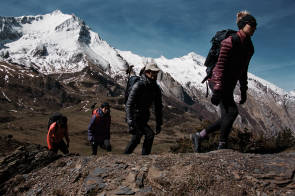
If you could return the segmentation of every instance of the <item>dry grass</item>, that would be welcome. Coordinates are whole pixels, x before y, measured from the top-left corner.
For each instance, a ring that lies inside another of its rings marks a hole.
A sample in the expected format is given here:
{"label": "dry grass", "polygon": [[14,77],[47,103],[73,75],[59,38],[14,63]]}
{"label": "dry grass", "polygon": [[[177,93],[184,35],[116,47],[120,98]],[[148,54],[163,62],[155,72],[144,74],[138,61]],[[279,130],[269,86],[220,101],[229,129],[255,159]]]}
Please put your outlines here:
{"label": "dry grass", "polygon": [[[109,98],[108,100],[99,100],[95,99],[75,105],[71,107],[64,108],[59,111],[68,117],[68,124],[71,143],[70,144],[70,152],[75,152],[83,155],[87,155],[91,154],[91,148],[89,145],[87,138],[87,130],[91,115],[89,108],[95,102],[99,103],[106,101],[110,102],[113,107],[111,109],[112,122],[111,127],[111,135],[112,153],[118,154],[123,153],[131,137],[127,132],[128,128],[125,119],[124,106],[117,104],[118,99]],[[47,124],[49,116],[54,112],[36,112],[27,110],[26,112],[8,112],[16,118],[16,119],[12,121],[0,124],[0,136],[5,136],[11,133],[15,139],[26,142],[30,142],[47,146],[46,140],[47,132]],[[170,149],[176,142],[179,138],[188,137],[190,133],[194,132],[202,127],[201,122],[193,116],[187,113],[184,113],[180,115],[169,115],[170,118],[165,117],[164,125],[161,133],[155,136],[154,144],[152,150],[153,154],[165,153],[170,151]],[[142,143],[136,149],[134,153],[141,154]],[[99,148],[97,153],[101,155],[107,152]],[[149,125],[154,129],[155,127],[155,123],[152,119]]]}

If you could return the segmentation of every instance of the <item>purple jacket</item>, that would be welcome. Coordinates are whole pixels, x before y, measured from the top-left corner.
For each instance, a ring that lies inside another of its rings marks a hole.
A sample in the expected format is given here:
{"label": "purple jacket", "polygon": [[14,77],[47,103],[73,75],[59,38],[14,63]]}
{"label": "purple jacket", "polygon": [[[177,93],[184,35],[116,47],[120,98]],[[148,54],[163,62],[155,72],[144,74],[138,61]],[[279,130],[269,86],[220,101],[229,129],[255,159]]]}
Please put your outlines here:
{"label": "purple jacket", "polygon": [[240,84],[240,88],[241,92],[248,90],[247,83],[247,78],[248,66],[251,58],[254,52],[254,48],[251,41],[250,37],[247,37],[245,33],[241,30],[236,33],[240,37],[241,44],[235,48],[233,48],[232,37],[230,36],[221,42],[221,47],[220,52],[216,66],[214,67],[212,76],[209,80],[213,85],[213,90],[217,91],[226,92],[232,93],[238,80]]}
{"label": "purple jacket", "polygon": [[89,125],[88,128],[88,140],[92,142],[93,141],[100,143],[107,139],[109,140],[110,138],[110,130],[111,118],[110,114],[105,114],[100,110],[102,109],[96,109],[98,110],[94,111]]}

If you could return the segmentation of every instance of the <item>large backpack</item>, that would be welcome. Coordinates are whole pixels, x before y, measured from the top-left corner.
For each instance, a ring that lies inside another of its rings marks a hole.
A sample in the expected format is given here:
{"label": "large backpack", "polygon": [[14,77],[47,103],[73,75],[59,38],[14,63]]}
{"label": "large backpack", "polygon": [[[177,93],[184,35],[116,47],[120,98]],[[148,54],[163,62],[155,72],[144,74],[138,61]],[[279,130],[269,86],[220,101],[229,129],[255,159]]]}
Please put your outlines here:
{"label": "large backpack", "polygon": [[62,119],[60,118],[64,116],[60,113],[58,112],[57,112],[52,115],[50,117],[48,121],[48,131],[49,129],[51,124],[58,121],[60,119]]}
{"label": "large backpack", "polygon": [[203,80],[202,83],[203,83],[210,78],[211,78],[213,70],[218,60],[219,52],[220,54],[221,43],[222,41],[230,36],[232,36],[232,41],[233,47],[237,46],[240,42],[240,40],[237,34],[236,33],[238,32],[230,29],[225,29],[227,30],[222,30],[217,32],[213,38],[211,40],[212,45],[210,49],[204,64],[207,68],[206,69],[206,76]]}
{"label": "large backpack", "polygon": [[129,94],[134,84],[140,80],[140,76],[133,76],[129,77],[129,78],[127,82],[127,85],[125,91],[124,103],[125,105],[128,99],[129,95]]}

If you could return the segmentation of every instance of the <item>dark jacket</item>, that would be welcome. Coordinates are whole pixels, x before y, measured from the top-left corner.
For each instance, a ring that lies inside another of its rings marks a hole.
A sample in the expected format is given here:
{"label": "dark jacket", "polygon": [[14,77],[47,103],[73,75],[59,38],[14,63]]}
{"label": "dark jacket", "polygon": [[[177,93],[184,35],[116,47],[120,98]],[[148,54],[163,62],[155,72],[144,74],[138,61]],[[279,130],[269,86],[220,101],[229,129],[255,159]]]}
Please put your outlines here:
{"label": "dark jacket", "polygon": [[153,103],[155,107],[155,113],[157,126],[163,125],[162,124],[162,95],[160,87],[157,85],[156,81],[152,80],[151,80],[144,75],[146,74],[142,74],[140,79],[139,81],[135,83],[130,92],[126,104],[126,115],[127,123],[130,125],[143,125],[147,123],[149,119],[150,115],[150,109],[152,105]]}
{"label": "dark jacket", "polygon": [[248,66],[251,58],[254,53],[254,48],[250,37],[247,37],[241,29],[237,34],[241,42],[233,47],[232,41],[232,37],[230,36],[226,39],[221,42],[221,47],[220,52],[216,66],[214,67],[212,76],[209,80],[213,85],[213,90],[222,92],[226,94],[231,93],[232,94],[238,80],[240,84],[240,88],[241,92],[246,92],[248,88],[247,85],[247,78]]}
{"label": "dark jacket", "polygon": [[100,143],[107,139],[109,140],[110,138],[110,131],[111,117],[109,113],[108,114],[104,114],[101,110],[102,109],[97,109],[92,116],[90,123],[88,127],[88,140],[92,142],[94,141]]}

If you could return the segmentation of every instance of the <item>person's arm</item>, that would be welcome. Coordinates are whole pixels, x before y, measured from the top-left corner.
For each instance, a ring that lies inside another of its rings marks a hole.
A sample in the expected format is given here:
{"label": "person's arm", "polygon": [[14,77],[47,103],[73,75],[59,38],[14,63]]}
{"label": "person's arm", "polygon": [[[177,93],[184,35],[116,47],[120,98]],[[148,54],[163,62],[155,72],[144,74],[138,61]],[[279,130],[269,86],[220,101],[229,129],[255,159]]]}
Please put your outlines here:
{"label": "person's arm", "polygon": [[212,81],[214,82],[214,86],[212,90],[221,92],[223,89],[223,85],[225,69],[229,59],[229,55],[231,51],[232,47],[232,41],[231,36],[221,42],[221,47],[217,63],[213,70],[212,77]]}
{"label": "person's arm", "polygon": [[244,104],[246,102],[247,98],[248,83],[247,79],[248,81],[248,68],[250,60],[252,56],[253,55],[249,56],[249,57],[245,63],[245,66],[243,68],[240,79],[239,80],[240,88],[241,98],[239,103],[242,104]]}
{"label": "person's arm", "polygon": [[162,94],[161,90],[159,86],[157,86],[157,90],[155,102],[155,108],[156,124],[156,133],[159,133],[161,130],[161,126],[163,123],[163,119],[162,121],[163,115],[163,111],[162,113],[163,108],[162,99]]}
{"label": "person's arm", "polygon": [[239,80],[241,94],[243,92],[246,92],[248,88],[248,68],[250,60],[251,57],[249,57],[247,61],[246,63],[245,61],[245,66],[243,68],[240,79]]}
{"label": "person's arm", "polygon": [[65,129],[65,138],[67,143],[67,147],[69,147],[70,141],[68,130],[67,126]]}
{"label": "person's arm", "polygon": [[96,115],[93,115],[89,124],[88,129],[88,139],[90,142],[94,140],[94,129],[93,131],[95,121],[96,119]]}
{"label": "person's arm", "polygon": [[134,118],[135,110],[136,100],[137,100],[141,90],[142,86],[140,81],[136,83],[135,83],[131,90],[126,103],[126,116],[127,122],[129,126],[134,126]]}
{"label": "person's arm", "polygon": [[52,145],[53,142],[56,142],[55,133],[56,127],[56,123],[54,124],[52,124],[49,129],[47,136],[47,142],[49,151],[51,149],[52,149],[53,146]]}
{"label": "person's arm", "polygon": [[111,120],[111,116],[109,116],[107,127],[107,135],[106,139],[110,140],[110,130]]}

